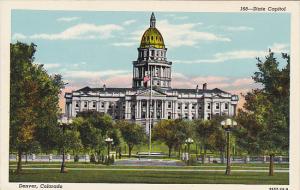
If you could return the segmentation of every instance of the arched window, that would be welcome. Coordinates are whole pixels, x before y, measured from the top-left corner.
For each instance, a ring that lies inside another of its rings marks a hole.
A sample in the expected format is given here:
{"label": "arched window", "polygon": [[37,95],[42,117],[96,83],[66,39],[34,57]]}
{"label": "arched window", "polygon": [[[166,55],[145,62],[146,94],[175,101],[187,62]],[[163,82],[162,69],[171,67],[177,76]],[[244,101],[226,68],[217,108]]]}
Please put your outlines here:
{"label": "arched window", "polygon": [[151,36],[151,40],[153,40],[153,36]]}

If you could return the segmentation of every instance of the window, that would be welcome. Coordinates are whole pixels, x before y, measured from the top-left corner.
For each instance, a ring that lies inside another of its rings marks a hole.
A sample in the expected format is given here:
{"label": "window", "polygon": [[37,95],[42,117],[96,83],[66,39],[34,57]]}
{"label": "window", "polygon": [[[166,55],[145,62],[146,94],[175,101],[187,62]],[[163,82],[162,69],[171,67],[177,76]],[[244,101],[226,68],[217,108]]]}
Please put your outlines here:
{"label": "window", "polygon": [[151,40],[153,40],[153,36],[151,36]]}
{"label": "window", "polygon": [[185,119],[188,119],[188,113],[185,113]]}
{"label": "window", "polygon": [[87,102],[84,102],[84,106],[86,109],[87,105]]}
{"label": "window", "polygon": [[210,103],[207,104],[207,109],[210,109]]}
{"label": "window", "polygon": [[185,105],[185,109],[188,109],[188,107],[189,106]]}
{"label": "window", "polygon": [[192,107],[192,109],[195,109],[196,104],[193,104]]}
{"label": "window", "polygon": [[96,102],[93,102],[93,108],[97,107],[96,106]]}
{"label": "window", "polygon": [[157,81],[157,85],[161,84],[159,82],[159,81]]}
{"label": "window", "polygon": [[146,118],[146,112],[144,110],[142,113],[142,118]]}
{"label": "window", "polygon": [[109,108],[112,108],[112,104],[110,102],[109,104]]}
{"label": "window", "polygon": [[178,114],[178,118],[180,118],[181,120],[182,117],[180,113]]}
{"label": "window", "polygon": [[225,109],[228,109],[228,103],[225,103]]}
{"label": "window", "polygon": [[219,103],[216,103],[216,109],[219,109],[220,108]]}
{"label": "window", "polygon": [[178,105],[178,109],[181,109],[181,105]]}
{"label": "window", "polygon": [[79,103],[80,102],[76,101],[75,107],[79,107]]}
{"label": "window", "polygon": [[171,119],[171,112],[168,112],[168,119]]}
{"label": "window", "polygon": [[151,50],[151,56],[154,56],[155,55],[155,51],[153,50]]}
{"label": "window", "polygon": [[211,118],[211,114],[209,112],[207,118],[209,121]]}
{"label": "window", "polygon": [[101,102],[101,108],[104,108],[104,102]]}
{"label": "window", "polygon": [[198,108],[200,111],[202,109],[202,105],[200,104]]}
{"label": "window", "polygon": [[170,104],[173,102],[168,102],[168,108],[171,108],[172,105]]}
{"label": "window", "polygon": [[195,113],[192,114],[192,119],[195,119]]}

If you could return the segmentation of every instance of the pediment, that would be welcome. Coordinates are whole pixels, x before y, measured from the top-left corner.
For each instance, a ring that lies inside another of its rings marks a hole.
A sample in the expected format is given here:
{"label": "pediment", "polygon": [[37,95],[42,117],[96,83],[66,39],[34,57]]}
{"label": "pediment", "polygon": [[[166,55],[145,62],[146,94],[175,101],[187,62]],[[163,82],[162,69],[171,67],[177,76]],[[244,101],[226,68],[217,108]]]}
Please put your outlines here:
{"label": "pediment", "polygon": [[155,97],[160,97],[164,96],[163,97],[167,95],[163,93],[152,89],[153,90],[147,89],[145,90],[144,90],[135,94],[138,96],[150,96],[152,92],[152,96]]}

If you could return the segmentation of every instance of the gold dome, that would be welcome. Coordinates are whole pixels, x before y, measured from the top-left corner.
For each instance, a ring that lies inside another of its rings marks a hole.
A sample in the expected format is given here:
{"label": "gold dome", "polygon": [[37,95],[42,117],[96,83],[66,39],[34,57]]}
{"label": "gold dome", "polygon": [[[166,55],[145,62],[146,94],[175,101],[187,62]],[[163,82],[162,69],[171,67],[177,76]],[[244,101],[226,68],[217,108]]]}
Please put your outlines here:
{"label": "gold dome", "polygon": [[163,38],[161,34],[155,26],[155,24],[156,20],[153,12],[150,19],[150,26],[144,33],[141,40],[140,47],[141,48],[147,48],[151,47],[158,48],[165,48],[164,42]]}

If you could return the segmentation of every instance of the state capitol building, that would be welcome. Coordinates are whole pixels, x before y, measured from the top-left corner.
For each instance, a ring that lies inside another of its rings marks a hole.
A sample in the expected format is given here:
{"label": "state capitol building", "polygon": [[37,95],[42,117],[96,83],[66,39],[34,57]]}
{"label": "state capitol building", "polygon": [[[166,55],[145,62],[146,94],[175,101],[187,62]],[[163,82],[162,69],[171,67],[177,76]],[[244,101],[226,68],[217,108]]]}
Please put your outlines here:
{"label": "state capitol building", "polygon": [[172,62],[168,60],[166,55],[167,49],[165,46],[163,37],[156,27],[156,19],[153,12],[150,19],[150,27],[144,33],[141,39],[140,45],[138,48],[138,57],[136,61],[133,61],[132,88],[118,88],[108,87],[104,84],[102,88],[93,88],[87,87],[65,94],[66,103],[65,107],[66,115],[70,118],[75,117],[78,112],[93,110],[111,115],[113,119],[123,119],[132,121],[141,124],[146,127],[147,134],[149,131],[149,126],[154,124],[161,119],[210,119],[215,115],[223,115],[234,116],[236,113],[236,108],[238,101],[238,96],[223,91],[217,88],[212,89],[208,89],[206,83],[199,88],[198,84],[194,89],[184,89],[172,88],[171,84],[172,78]]}

